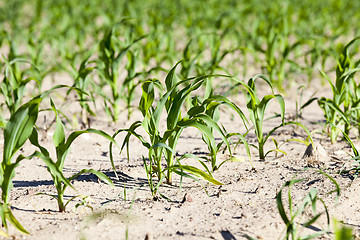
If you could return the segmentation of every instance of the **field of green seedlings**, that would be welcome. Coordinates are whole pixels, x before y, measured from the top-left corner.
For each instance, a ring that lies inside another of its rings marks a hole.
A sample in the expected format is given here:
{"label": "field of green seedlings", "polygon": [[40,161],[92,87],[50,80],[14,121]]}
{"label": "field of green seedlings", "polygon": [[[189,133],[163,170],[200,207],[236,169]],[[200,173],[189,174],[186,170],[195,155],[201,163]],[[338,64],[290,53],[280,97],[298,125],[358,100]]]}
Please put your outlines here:
{"label": "field of green seedlings", "polygon": [[1,226],[0,237],[12,239],[306,239],[360,240],[360,196],[352,194],[359,184],[357,177],[360,170],[360,53],[360,1],[314,0],[206,0],[117,0],[62,0],[12,1],[0,0],[0,118],[2,158],[0,173],[1,193],[0,208]]}

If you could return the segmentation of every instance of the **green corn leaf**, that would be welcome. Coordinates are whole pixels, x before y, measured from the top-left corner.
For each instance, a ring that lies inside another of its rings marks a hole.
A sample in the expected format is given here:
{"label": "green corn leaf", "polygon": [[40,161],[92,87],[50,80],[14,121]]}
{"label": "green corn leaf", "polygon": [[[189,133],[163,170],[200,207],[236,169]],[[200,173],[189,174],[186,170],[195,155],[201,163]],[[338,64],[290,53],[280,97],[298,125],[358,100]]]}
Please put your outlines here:
{"label": "green corn leaf", "polygon": [[273,92],[273,86],[271,81],[266,75],[260,74],[258,74],[249,79],[248,83],[248,87],[249,85],[251,89],[253,89],[254,92],[256,92],[255,87],[255,82],[257,79],[261,79],[265,81],[270,87]]}
{"label": "green corn leaf", "polygon": [[344,72],[350,68],[351,68],[351,61],[349,55],[349,49],[353,43],[359,39],[360,39],[360,37],[355,37],[357,38],[352,39],[343,49],[339,58],[338,63],[336,70],[337,81],[336,82],[336,86],[338,89],[342,89],[343,83],[343,82],[340,76],[342,76]]}
{"label": "green corn leaf", "polygon": [[209,140],[208,145],[211,149],[216,149],[216,145],[217,146],[212,132],[210,128],[206,125],[199,122],[194,119],[182,119],[178,124],[179,126],[184,128],[192,126],[200,130],[204,135]]}
{"label": "green corn leaf", "polygon": [[152,149],[160,148],[164,148],[171,152],[175,155],[175,154],[174,150],[169,147],[169,146],[164,143],[159,142],[159,143],[154,144],[151,148]]}
{"label": "green corn leaf", "polygon": [[284,122],[285,108],[285,104],[284,100],[282,96],[277,94],[278,95],[267,95],[263,98],[258,106],[257,111],[258,116],[261,120],[260,121],[262,122],[265,115],[265,111],[271,99],[276,98],[280,106],[281,112],[281,116],[282,122]]}
{"label": "green corn leaf", "polygon": [[[269,137],[278,129],[281,127],[288,125],[296,125],[300,127],[307,133],[308,137],[309,138],[311,143],[313,144],[313,140],[310,132],[304,125],[299,122],[291,121],[287,121],[289,122],[285,122],[278,126],[273,128],[274,129],[271,129],[265,138],[265,143]],[[301,140],[297,140],[295,141],[301,142]]]}
{"label": "green corn leaf", "polygon": [[178,65],[184,61],[182,60],[180,61],[178,61],[175,65],[170,71],[167,75],[165,79],[166,90],[168,91],[172,91],[173,87],[175,86],[177,82],[176,80],[176,76],[175,71]]}
{"label": "green corn leaf", "polygon": [[286,155],[288,154],[284,151],[279,149],[273,149],[268,151],[267,151],[264,156],[266,157],[269,153],[273,152],[280,153]]}
{"label": "green corn leaf", "polygon": [[[287,181],[282,187],[278,193],[276,197],[277,206],[279,211],[279,213],[284,222],[287,227],[290,227],[292,223],[290,221],[286,214],[282,200],[282,192],[285,187],[289,187],[289,189],[295,184],[304,180],[305,179],[292,179],[294,180]],[[291,200],[289,203],[289,204],[291,208]]]}
{"label": "green corn leaf", "polygon": [[56,148],[57,148],[65,143],[65,134],[64,127],[59,117],[57,115],[56,117],[56,124],[55,131],[53,135],[53,141]]}
{"label": "green corn leaf", "polygon": [[101,136],[112,142],[116,145],[117,145],[117,142],[109,135],[103,131],[101,130],[93,129],[89,128],[89,129],[78,131],[72,132],[69,137],[68,137],[66,141],[65,146],[66,149],[70,148],[71,145],[74,140],[79,136],[85,133],[93,133]]}
{"label": "green corn leaf", "polygon": [[154,120],[155,124],[155,126],[159,126],[159,124],[162,112],[163,111],[166,104],[168,100],[170,95],[175,88],[179,83],[175,86],[174,86],[172,90],[166,92],[160,99],[157,104],[153,114],[152,115],[152,119]]}
{"label": "green corn leaf", "polygon": [[276,201],[279,213],[285,224],[287,227],[290,223],[290,222],[286,214],[282,200],[282,190],[280,190],[277,195],[276,197]]}
{"label": "green corn leaf", "polygon": [[241,141],[242,143],[242,145],[243,143],[245,148],[250,161],[251,166],[252,164],[251,158],[251,154],[250,150],[249,145],[245,138],[246,134],[243,135],[239,133],[230,133],[225,137],[230,138],[232,136],[237,136],[239,137],[239,141],[237,142],[235,148],[233,149],[237,149],[236,148],[240,143]]}
{"label": "green corn leaf", "polygon": [[312,204],[312,206],[315,210],[313,209],[314,212],[316,212],[316,209],[315,205],[313,205],[314,202],[316,202],[317,196],[317,190],[313,188],[313,189],[310,190],[302,202],[297,209],[296,213],[293,214],[294,218],[299,215],[303,213],[306,207],[310,204]]}
{"label": "green corn leaf", "polygon": [[[130,138],[132,135],[139,139],[143,145],[144,146],[148,149],[152,148],[151,147],[151,144],[146,141],[143,137],[135,132],[136,129],[141,126],[141,122],[139,121],[137,121],[133,123],[129,129],[120,129],[115,132],[112,137],[114,139],[119,134],[123,132],[127,132],[127,134],[120,149],[120,153],[122,152],[126,145],[127,151],[127,158],[129,161],[130,157],[130,150],[129,148]],[[117,178],[118,178],[115,167],[113,156],[113,144],[115,144],[111,141],[109,145],[109,150],[110,160],[114,171]]]}
{"label": "green corn leaf", "polygon": [[199,88],[202,84],[206,77],[202,76],[203,77],[196,78],[194,82],[189,85],[181,90],[174,98],[172,101],[172,104],[168,114],[167,121],[167,129],[171,129],[175,127],[180,117],[181,109],[185,101],[189,94]]}
{"label": "green corn leaf", "polygon": [[185,171],[198,177],[200,177],[205,180],[210,182],[216,185],[223,185],[222,183],[216,180],[210,175],[203,171],[193,166],[185,165],[174,165],[169,169],[176,169],[180,170]]}
{"label": "green corn leaf", "polygon": [[319,99],[316,97],[312,97],[314,98],[311,98],[298,109],[301,110],[303,109],[312,103],[314,101]]}
{"label": "green corn leaf", "polygon": [[14,154],[22,147],[25,142],[30,136],[32,132],[33,127],[37,119],[38,115],[38,110],[39,104],[42,99],[40,98],[36,98],[20,107],[10,118],[5,127],[4,132],[4,144],[3,163],[10,163],[11,160]]}
{"label": "green corn leaf", "polygon": [[204,162],[204,161],[208,161],[209,160],[205,157],[199,157],[194,154],[188,153],[183,154],[180,158],[181,159],[178,159],[179,164],[180,166],[180,161],[184,159],[191,158],[198,160],[199,162],[204,168],[209,175],[211,175],[211,171],[210,170]]}
{"label": "green corn leaf", "polygon": [[202,105],[200,106],[195,106],[189,109],[187,113],[188,117],[191,117],[196,115],[200,113],[203,113],[205,111],[205,107]]}
{"label": "green corn leaf", "polygon": [[319,173],[325,176],[335,185],[335,189],[327,193],[327,194],[331,194],[335,192],[336,192],[336,203],[339,199],[341,194],[341,189],[339,185],[335,179],[328,174],[322,171],[323,170],[318,170]]}
{"label": "green corn leaf", "polygon": [[72,89],[76,91],[82,92],[81,89],[75,87],[71,87],[67,85],[57,85],[53,87],[48,90],[42,92],[37,98],[44,99],[46,97],[51,93],[58,89],[63,88],[67,88]]}
{"label": "green corn leaf", "polygon": [[61,169],[62,169],[67,155],[70,150],[70,147],[74,140],[81,135],[85,133],[94,133],[99,135],[107,139],[117,145],[116,141],[109,135],[103,131],[89,128],[85,130],[72,132],[68,138],[67,139],[65,143],[62,143],[56,147],[57,159],[57,163],[56,163],[60,170]]}
{"label": "green corn leaf", "polygon": [[339,95],[338,92],[337,88],[335,86],[325,72],[324,72],[320,69],[318,69],[323,77],[327,80],[331,87],[333,94],[333,96],[335,96]]}
{"label": "green corn leaf", "polygon": [[39,193],[34,194],[37,195],[43,195],[48,196],[54,199],[58,199],[58,195],[54,194],[43,193],[41,192]]}
{"label": "green corn leaf", "polygon": [[151,113],[149,111],[153,103],[155,94],[154,91],[154,86],[152,81],[147,81],[142,84],[142,94],[139,105],[139,109],[140,109],[144,117]]}
{"label": "green corn leaf", "polygon": [[168,141],[168,145],[169,145],[171,149],[175,150],[175,148],[177,144],[179,138],[183,130],[183,128],[177,127],[176,128],[172,130],[168,130],[163,134],[162,141],[164,142]]}
{"label": "green corn leaf", "polygon": [[312,224],[318,220],[318,219],[322,214],[323,213],[319,213],[317,214],[312,218],[308,221],[301,225],[305,226],[303,227],[308,227],[312,225]]}
{"label": "green corn leaf", "polygon": [[[0,206],[0,213],[3,224],[6,229],[7,229],[7,225],[6,220],[7,220],[19,231],[25,234],[30,234],[17,220],[13,214],[9,206],[5,204],[1,203]],[[6,232],[5,235],[7,235]]]}
{"label": "green corn leaf", "polygon": [[[8,163],[5,168],[2,166],[5,169],[2,169],[1,180],[2,200],[3,200],[6,205],[7,203],[8,205],[10,192],[13,186],[12,180],[15,176],[15,169],[19,164],[20,160],[19,160],[15,163]],[[21,155],[17,158],[22,159],[23,159],[23,156]]]}
{"label": "green corn leaf", "polygon": [[30,158],[37,157],[43,160],[47,166],[48,168],[48,170],[52,176],[57,178],[62,181],[65,185],[69,186],[75,190],[75,189],[70,182],[63,174],[56,163],[48,156],[47,156],[40,152],[36,151],[30,156]]}
{"label": "green corn leaf", "polygon": [[330,232],[323,230],[321,231],[319,231],[313,234],[308,235],[304,236],[301,236],[297,239],[300,240],[307,240],[314,239],[323,235]]}
{"label": "green corn leaf", "polygon": [[[239,107],[234,103],[227,98],[223,96],[219,95],[213,95],[204,101],[204,105],[208,105],[208,102],[216,101],[225,104],[235,111],[240,117],[243,122],[244,125],[247,130],[247,124],[249,123],[245,115]],[[210,106],[213,107],[218,107],[216,106]]]}
{"label": "green corn leaf", "polygon": [[[207,125],[213,129],[215,129],[220,135],[220,136],[225,143],[229,150],[229,151],[231,155],[231,151],[229,142],[226,136],[219,126],[213,119],[208,116],[204,114],[200,114],[193,118],[194,119],[204,121]],[[209,135],[208,137],[210,137]]]}
{"label": "green corn leaf", "polygon": [[96,175],[99,179],[103,181],[107,184],[113,187],[115,187],[112,181],[103,173],[99,171],[92,169],[82,169],[80,172],[70,177],[68,180],[71,181],[81,175],[85,173],[92,173]]}
{"label": "green corn leaf", "polygon": [[346,115],[334,101],[330,99],[325,99],[323,98],[319,100],[319,104],[323,104],[335,111],[336,113],[340,115],[341,119],[347,123],[348,124],[350,124],[349,121],[348,117]]}

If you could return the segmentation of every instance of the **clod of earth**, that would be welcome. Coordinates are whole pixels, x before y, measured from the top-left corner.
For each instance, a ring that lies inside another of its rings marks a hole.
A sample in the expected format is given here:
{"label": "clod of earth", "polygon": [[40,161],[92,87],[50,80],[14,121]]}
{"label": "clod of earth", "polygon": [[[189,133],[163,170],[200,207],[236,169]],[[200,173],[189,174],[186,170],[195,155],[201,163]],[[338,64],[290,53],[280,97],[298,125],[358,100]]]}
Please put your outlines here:
{"label": "clod of earth", "polygon": [[326,151],[323,146],[318,143],[314,143],[314,146],[313,144],[309,144],[304,153],[303,158],[304,159],[307,161],[307,165],[313,167],[317,166],[320,167],[325,167],[328,165],[329,159]]}
{"label": "clod of earth", "polygon": [[191,195],[187,193],[185,193],[185,194],[182,201],[180,202],[182,203],[189,202],[193,202],[194,201]]}

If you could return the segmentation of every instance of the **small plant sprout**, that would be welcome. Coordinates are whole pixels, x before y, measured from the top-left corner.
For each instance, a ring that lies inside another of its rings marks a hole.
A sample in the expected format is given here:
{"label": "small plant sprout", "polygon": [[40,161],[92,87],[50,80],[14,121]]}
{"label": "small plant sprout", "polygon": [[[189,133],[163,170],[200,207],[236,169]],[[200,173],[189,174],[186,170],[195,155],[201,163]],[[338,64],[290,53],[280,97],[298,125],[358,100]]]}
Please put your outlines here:
{"label": "small plant sprout", "polygon": [[4,98],[6,105],[11,115],[15,112],[19,107],[22,103],[24,95],[26,91],[26,88],[30,81],[34,81],[39,87],[40,82],[37,78],[33,76],[29,76],[29,75],[25,70],[21,71],[20,64],[24,64],[33,65],[30,61],[20,58],[8,59],[3,58],[6,65],[5,70],[4,78],[0,85],[0,92]]}
{"label": "small plant sprout", "polygon": [[[285,122],[284,118],[285,114],[285,102],[283,98],[280,94],[272,94],[266,95],[260,100],[258,96],[256,91],[255,82],[257,79],[261,79],[265,81],[270,87],[273,92],[272,84],[266,76],[262,75],[257,75],[249,79],[248,84],[245,84],[244,82],[234,78],[237,82],[237,86],[238,85],[244,86],[247,91],[247,108],[250,114],[250,119],[253,124],[258,142],[258,146],[252,145],[258,149],[260,159],[263,160],[265,159],[266,155],[275,150],[271,150],[267,152],[264,151],[264,146],[266,142],[273,132],[277,130],[277,129],[286,125],[297,125],[301,127],[305,130],[309,137],[312,143],[311,135],[305,126],[298,122],[291,121]],[[265,111],[269,104],[271,99],[276,99],[280,107],[280,111],[281,123],[277,126],[272,129],[266,134],[264,134],[263,129],[264,119],[265,115]],[[277,145],[275,142],[275,146]]]}
{"label": "small plant sprout", "polygon": [[[216,159],[213,155],[217,153],[218,149],[213,132],[216,131],[228,147],[230,149],[229,143],[224,133],[211,115],[203,113],[203,107],[196,106],[190,109],[185,117],[182,117],[181,111],[186,100],[192,92],[196,91],[206,81],[209,76],[203,76],[192,78],[177,82],[175,71],[179,61],[171,70],[166,77],[165,81],[166,87],[166,91],[157,102],[154,107],[155,95],[155,87],[161,90],[165,89],[158,80],[151,80],[145,81],[142,85],[142,95],[139,106],[144,118],[142,122],[138,121],[134,122],[128,129],[121,129],[116,132],[113,137],[122,132],[127,132],[121,151],[126,146],[129,155],[129,139],[132,135],[140,140],[143,145],[148,149],[148,158],[143,157],[144,164],[152,194],[156,196],[158,188],[165,179],[167,183],[172,184],[172,174],[175,173],[187,177],[195,176],[206,180],[215,184],[222,184],[213,178],[211,172],[204,162],[199,159],[200,162],[205,169],[204,171],[192,166],[182,164],[180,160],[194,156],[190,154],[186,154],[179,158],[176,158],[175,152],[178,141],[181,134],[185,128],[193,127],[198,129],[202,134],[203,140],[211,150],[212,160],[212,170],[218,169],[214,161]],[[165,110],[167,114],[166,123],[166,129],[163,134],[160,130],[160,122],[161,114]],[[142,127],[148,135],[149,141],[135,131],[138,127]],[[112,143],[110,143],[110,157],[112,160]],[[165,158],[166,167],[163,167],[162,158]],[[157,182],[154,181],[153,177],[157,177]],[[179,88],[185,83],[185,87]]]}
{"label": "small plant sprout", "polygon": [[[64,86],[65,85],[58,85],[45,92],[19,107],[11,116],[7,122],[4,129],[4,137],[3,158],[0,170],[0,179],[2,194],[1,193],[0,213],[2,224],[6,229],[8,228],[7,221],[8,221],[17,229],[21,232],[26,234],[28,233],[16,219],[12,213],[9,202],[10,192],[13,187],[12,179],[15,177],[15,170],[24,159],[30,159],[36,155],[36,152],[31,155],[26,157],[22,154],[18,155],[18,151],[33,134],[35,130],[35,124],[38,117],[39,109],[40,104],[45,97],[53,91]],[[48,165],[50,171],[60,179],[65,179],[61,172],[57,169],[55,165],[49,162]]]}
{"label": "small plant sprout", "polygon": [[336,80],[334,85],[329,77],[324,72],[320,70],[321,74],[326,78],[331,87],[333,95],[333,99],[330,99],[323,97],[318,100],[318,104],[324,110],[324,116],[327,121],[327,125],[330,129],[330,138],[332,143],[335,143],[340,133],[339,128],[343,128],[343,132],[348,135],[353,124],[359,129],[358,121],[360,115],[359,106],[360,98],[358,93],[359,87],[354,78],[355,73],[360,71],[359,65],[360,63],[360,59],[354,62],[350,59],[350,48],[360,37],[357,37],[350,41],[343,49],[339,57],[336,70]]}
{"label": "small plant sprout", "polygon": [[[324,200],[319,197],[317,189],[313,188],[308,193],[300,203],[294,204],[291,192],[291,190],[295,184],[302,182],[305,179],[294,179],[285,183],[278,193],[276,197],[277,206],[281,217],[283,221],[286,226],[286,234],[284,239],[288,240],[313,239],[323,235],[330,232],[330,218],[328,208],[325,204]],[[299,236],[299,228],[303,227],[304,228],[311,226],[313,224],[324,214],[326,215],[327,223],[327,229],[316,231],[315,233],[304,236]],[[324,172],[318,171],[319,173],[323,175],[327,178],[335,185],[335,189],[326,194],[336,193],[335,199],[337,203],[340,193],[340,188],[337,182],[330,176]],[[288,197],[287,201],[289,205],[288,211],[285,211],[285,206],[283,202],[283,192],[285,188],[288,188]],[[310,207],[312,211],[312,214],[309,219],[299,223],[299,219],[306,215],[306,212]],[[317,202],[320,202],[323,206],[324,211],[318,212],[317,209]]]}
{"label": "small plant sprout", "polygon": [[[51,107],[55,114],[56,118],[56,122],[55,131],[53,137],[53,141],[56,151],[56,162],[51,158],[49,152],[43,147],[39,144],[37,131],[34,129],[30,138],[31,143],[35,146],[39,148],[40,152],[37,151],[34,156],[41,158],[48,166],[48,170],[54,182],[55,188],[56,186],[57,195],[45,194],[55,198],[58,202],[59,212],[64,212],[68,203],[74,199],[74,197],[69,199],[68,201],[65,201],[64,196],[65,191],[68,186],[74,188],[70,182],[77,177],[82,174],[87,173],[91,173],[96,175],[100,179],[109,185],[113,186],[112,181],[104,174],[96,170],[92,169],[84,169],[79,172],[68,178],[64,178],[62,173],[67,155],[70,151],[70,147],[75,139],[81,135],[85,133],[94,133],[105,138],[114,143],[116,143],[111,136],[102,131],[94,129],[88,129],[80,131],[75,131],[71,133],[67,139],[66,138],[63,124],[58,115],[58,111],[55,106],[51,99]],[[82,194],[75,197],[84,198]],[[55,167],[56,171],[52,171]]]}
{"label": "small plant sprout", "polygon": [[[94,82],[92,81],[91,74],[95,68],[90,65],[89,58],[92,56],[90,52],[87,57],[81,62],[79,69],[73,73],[74,77],[74,82],[73,87],[82,90],[76,92],[79,98],[78,100],[81,107],[81,121],[82,127],[90,127],[89,116],[95,116],[95,114],[90,107],[89,102],[92,101],[95,106],[95,102],[93,94],[90,90],[91,85],[94,85]],[[70,88],[67,94],[72,90]]]}
{"label": "small plant sprout", "polygon": [[[137,42],[145,38],[145,35],[133,41],[125,46],[117,37],[116,34],[115,27],[107,31],[99,45],[99,49],[100,55],[97,65],[97,69],[99,73],[101,78],[105,81],[105,84],[109,85],[111,89],[111,97],[109,97],[104,93],[102,95],[104,99],[105,108],[106,112],[112,119],[115,123],[118,120],[120,112],[120,102],[124,96],[122,96],[123,89],[120,82],[121,67],[121,63],[124,57],[128,57],[130,62],[128,66],[128,74],[133,75],[132,63],[136,60],[133,54],[127,54],[132,46]],[[134,80],[133,76],[128,76],[131,77],[127,80]]]}
{"label": "small plant sprout", "polygon": [[15,159],[17,152],[24,144],[30,136],[36,121],[38,114],[39,103],[41,102],[42,98],[36,98],[23,105],[13,113],[8,122],[6,123],[4,131],[4,141],[3,158],[0,170],[0,180],[2,193],[0,207],[0,214],[3,226],[8,230],[7,220],[17,229],[21,232],[28,234],[28,231],[24,229],[22,225],[18,222],[12,213],[9,203],[10,192],[13,187],[12,179],[15,177],[15,168],[27,157],[20,155]]}

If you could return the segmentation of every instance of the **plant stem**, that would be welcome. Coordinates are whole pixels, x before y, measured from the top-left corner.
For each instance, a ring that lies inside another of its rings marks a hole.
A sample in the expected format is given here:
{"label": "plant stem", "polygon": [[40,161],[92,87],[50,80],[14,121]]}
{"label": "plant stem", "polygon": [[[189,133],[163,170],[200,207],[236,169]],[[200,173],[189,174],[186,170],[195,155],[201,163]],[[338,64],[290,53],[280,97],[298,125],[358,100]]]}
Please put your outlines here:
{"label": "plant stem", "polygon": [[260,160],[265,160],[264,147],[264,143],[261,141],[259,141],[259,156]]}
{"label": "plant stem", "polygon": [[65,212],[65,207],[64,203],[63,194],[61,194],[58,190],[58,195],[57,200],[58,202],[59,212]]}
{"label": "plant stem", "polygon": [[[167,170],[167,183],[171,185],[172,183],[172,172],[171,170]],[[171,153],[169,153],[168,160],[168,167],[171,167],[173,164],[173,154]]]}

